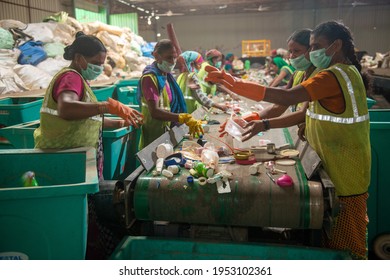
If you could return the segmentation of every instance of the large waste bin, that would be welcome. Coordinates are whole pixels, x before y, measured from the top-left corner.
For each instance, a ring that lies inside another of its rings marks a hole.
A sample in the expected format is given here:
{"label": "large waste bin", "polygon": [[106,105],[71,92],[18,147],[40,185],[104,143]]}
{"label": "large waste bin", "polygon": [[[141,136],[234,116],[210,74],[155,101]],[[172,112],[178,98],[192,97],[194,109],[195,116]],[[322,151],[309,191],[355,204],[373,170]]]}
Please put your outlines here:
{"label": "large waste bin", "polygon": [[375,110],[369,110],[370,120],[370,134],[372,158],[371,175],[371,181],[369,189],[368,208],[369,221],[368,228],[368,236],[369,248],[375,252],[381,258],[390,259],[390,220],[388,216],[390,212],[390,205],[389,201],[390,195],[390,180],[387,178],[390,168],[389,160],[390,156],[389,138],[390,140],[390,109],[379,109]]}
{"label": "large waste bin", "polygon": [[5,126],[9,126],[39,119],[40,117],[40,109],[42,105],[43,101],[43,97],[7,97],[9,98],[0,99],[0,128]]}
{"label": "large waste bin", "polygon": [[343,259],[350,259],[349,253],[342,251],[332,250],[313,247],[297,246],[281,244],[237,243],[204,242],[188,240],[178,240],[162,239],[138,236],[139,237],[129,236],[122,240],[112,255],[110,259],[119,260],[260,260],[320,260]]}
{"label": "large waste bin", "polygon": [[[90,148],[80,148],[64,151],[50,152],[33,149],[17,150],[19,149],[0,150],[0,239],[0,259],[31,259],[40,260],[55,259],[68,260],[85,258],[87,234],[87,194],[98,192],[98,183],[95,150]],[[22,175],[29,170],[35,172],[38,187],[23,187],[21,180]]]}

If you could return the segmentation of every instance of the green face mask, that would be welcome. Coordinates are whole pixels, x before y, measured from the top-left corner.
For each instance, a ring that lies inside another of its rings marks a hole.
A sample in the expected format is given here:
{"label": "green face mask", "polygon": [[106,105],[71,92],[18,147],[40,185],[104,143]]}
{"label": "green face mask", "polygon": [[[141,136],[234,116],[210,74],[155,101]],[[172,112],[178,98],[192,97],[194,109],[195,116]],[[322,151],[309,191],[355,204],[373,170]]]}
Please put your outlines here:
{"label": "green face mask", "polygon": [[311,61],[307,60],[305,56],[305,54],[303,54],[295,58],[290,59],[290,62],[293,67],[297,70],[300,71],[304,71],[308,69],[311,65],[312,64]]}
{"label": "green face mask", "polygon": [[331,61],[334,54],[333,54],[330,56],[326,55],[326,51],[334,44],[332,43],[328,48],[324,48],[313,51],[310,52],[310,60],[315,67],[317,68],[324,69],[329,67]]}
{"label": "green face mask", "polygon": [[222,63],[223,62],[219,61],[215,63],[215,67],[217,68],[221,68]]}
{"label": "green face mask", "polygon": [[101,66],[93,64],[87,62],[83,56],[84,59],[87,63],[87,68],[85,69],[81,69],[81,74],[84,79],[89,80],[95,80],[103,71],[103,66]]}

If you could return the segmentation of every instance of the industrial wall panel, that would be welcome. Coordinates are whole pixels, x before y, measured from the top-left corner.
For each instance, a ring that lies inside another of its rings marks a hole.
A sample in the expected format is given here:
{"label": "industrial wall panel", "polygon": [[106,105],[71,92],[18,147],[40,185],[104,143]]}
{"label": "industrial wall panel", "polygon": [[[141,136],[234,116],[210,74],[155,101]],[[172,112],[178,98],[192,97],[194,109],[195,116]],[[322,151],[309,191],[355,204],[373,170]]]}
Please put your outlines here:
{"label": "industrial wall panel", "polygon": [[48,10],[50,11],[57,12],[61,11],[62,6],[61,5],[59,0],[52,1],[42,0],[30,0],[30,5],[32,8],[36,8],[44,10]]}
{"label": "industrial wall panel", "polygon": [[22,7],[11,4],[5,3],[1,3],[0,16],[0,20],[3,19],[11,19],[18,20],[22,22],[27,23],[29,22],[29,12],[27,8]]}
{"label": "industrial wall panel", "polygon": [[44,18],[45,18],[53,14],[54,14],[54,12],[48,11],[43,11],[39,10],[31,9],[31,22],[33,23],[42,22]]}
{"label": "industrial wall panel", "polygon": [[107,23],[107,19],[106,10],[104,9],[99,9],[99,13],[97,13],[89,11],[82,9],[77,8],[75,9],[76,15],[76,19],[80,22],[86,22],[84,23],[98,21],[105,23]]}
{"label": "industrial wall panel", "polygon": [[[16,4],[22,5],[26,5],[28,4],[28,0],[6,0],[6,2]],[[1,0],[0,2],[2,2]]]}
{"label": "industrial wall panel", "polygon": [[114,14],[110,15],[109,22],[112,26],[113,25],[121,27],[126,27],[131,29],[134,33],[138,34],[138,17],[136,13],[128,13],[126,14]]}
{"label": "industrial wall panel", "polygon": [[305,28],[313,28],[318,24],[325,21],[341,19],[351,30],[355,38],[356,47],[360,50],[364,50],[374,56],[376,51],[385,52],[390,51],[390,38],[387,33],[390,25],[390,6],[386,6],[345,8],[341,9],[313,9],[286,11],[266,12],[262,13],[203,16],[187,16],[161,17],[157,22],[152,22],[152,26],[140,29],[145,26],[143,22],[139,22],[139,34],[147,41],[157,41],[156,33],[161,33],[162,38],[166,37],[166,23],[173,23],[177,35],[183,49],[205,50],[216,47],[225,52],[241,53],[241,40],[247,40],[270,39],[272,49],[287,48],[286,40],[295,30]]}

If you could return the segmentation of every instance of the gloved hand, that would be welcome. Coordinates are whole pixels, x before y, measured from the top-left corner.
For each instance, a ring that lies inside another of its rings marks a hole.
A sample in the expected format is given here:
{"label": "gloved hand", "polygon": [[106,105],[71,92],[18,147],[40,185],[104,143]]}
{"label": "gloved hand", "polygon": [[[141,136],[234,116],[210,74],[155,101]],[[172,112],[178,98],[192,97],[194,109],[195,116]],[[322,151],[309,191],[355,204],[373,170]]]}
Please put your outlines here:
{"label": "gloved hand", "polygon": [[[257,112],[251,112],[251,113],[243,115],[241,118],[233,118],[233,120],[237,119],[236,123],[240,125],[241,127],[239,120],[243,119],[244,120],[247,122],[253,121],[255,120],[259,120],[261,119],[259,113]],[[227,121],[226,121],[220,126],[219,131],[221,134],[220,133],[219,137],[222,137],[226,135],[227,133],[225,130],[226,125]]]}
{"label": "gloved hand", "polygon": [[108,110],[110,114],[112,114],[116,115],[120,117],[125,121],[125,125],[130,125],[130,124],[137,128],[141,125],[143,124],[143,116],[141,113],[134,109],[128,107],[122,103],[115,100],[109,97],[108,102]]}
{"label": "gloved hand", "polygon": [[183,113],[179,114],[179,122],[182,123],[186,124],[189,128],[189,133],[193,136],[197,135],[196,134],[200,135],[204,134],[204,132],[202,126],[202,121],[194,119],[191,114],[186,113]]}
{"label": "gloved hand", "polygon": [[235,78],[223,70],[222,71],[212,66],[209,65],[204,68],[208,73],[207,78],[206,76],[205,81],[213,83],[222,84],[230,90],[237,94],[248,98],[257,101],[263,100],[266,88],[256,83]]}

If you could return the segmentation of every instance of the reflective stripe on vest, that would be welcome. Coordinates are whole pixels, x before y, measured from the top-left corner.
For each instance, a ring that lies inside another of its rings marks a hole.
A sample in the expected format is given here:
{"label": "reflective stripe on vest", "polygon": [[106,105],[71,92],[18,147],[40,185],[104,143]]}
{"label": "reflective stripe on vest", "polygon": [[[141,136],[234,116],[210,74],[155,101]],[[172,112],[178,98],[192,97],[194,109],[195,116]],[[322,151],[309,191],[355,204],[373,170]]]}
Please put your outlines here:
{"label": "reflective stripe on vest", "polygon": [[[46,113],[51,115],[56,116],[58,117],[59,115],[57,110],[51,109],[47,107],[41,107],[40,112],[42,113]],[[95,121],[103,122],[102,121],[102,117],[98,116],[94,116],[87,118]]]}
{"label": "reflective stripe on vest", "polygon": [[346,82],[347,87],[349,95],[351,99],[352,108],[354,116],[349,118],[339,117],[328,115],[318,114],[313,112],[313,103],[311,103],[310,109],[308,108],[306,112],[306,115],[313,119],[319,120],[322,121],[327,121],[335,123],[350,124],[356,123],[363,122],[369,119],[369,114],[363,115],[364,116],[359,116],[356,99],[353,88],[352,83],[347,74],[340,68],[336,66],[334,69],[338,70],[341,74]]}

